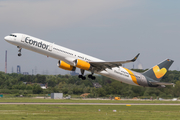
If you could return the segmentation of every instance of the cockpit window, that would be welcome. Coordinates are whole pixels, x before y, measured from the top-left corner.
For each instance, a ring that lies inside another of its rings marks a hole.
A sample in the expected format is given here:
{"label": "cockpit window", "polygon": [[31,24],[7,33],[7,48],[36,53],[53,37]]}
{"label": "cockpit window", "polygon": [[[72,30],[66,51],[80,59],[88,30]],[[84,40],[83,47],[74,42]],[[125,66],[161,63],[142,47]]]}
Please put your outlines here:
{"label": "cockpit window", "polygon": [[10,36],[17,37],[16,35],[10,34]]}

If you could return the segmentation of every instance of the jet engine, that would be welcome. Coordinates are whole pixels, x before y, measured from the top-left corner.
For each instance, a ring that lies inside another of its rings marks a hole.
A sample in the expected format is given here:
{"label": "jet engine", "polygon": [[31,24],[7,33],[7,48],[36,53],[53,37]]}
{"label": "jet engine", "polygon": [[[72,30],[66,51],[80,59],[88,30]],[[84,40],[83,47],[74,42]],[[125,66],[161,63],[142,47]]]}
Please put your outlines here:
{"label": "jet engine", "polygon": [[66,63],[67,62],[61,61],[59,59],[57,66],[60,68],[65,69],[63,70],[75,71],[76,69],[77,68],[73,66]]}
{"label": "jet engine", "polygon": [[91,66],[88,62],[78,59],[76,60],[75,61],[75,66],[81,69],[86,70],[90,70],[91,68]]}

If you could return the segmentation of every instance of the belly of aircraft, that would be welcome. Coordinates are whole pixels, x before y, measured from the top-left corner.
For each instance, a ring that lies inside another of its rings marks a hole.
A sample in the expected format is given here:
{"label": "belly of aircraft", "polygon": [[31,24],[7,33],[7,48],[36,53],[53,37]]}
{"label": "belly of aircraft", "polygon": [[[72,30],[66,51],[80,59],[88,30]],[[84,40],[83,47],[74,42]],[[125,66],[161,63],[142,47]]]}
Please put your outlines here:
{"label": "belly of aircraft", "polygon": [[148,86],[148,85],[147,81],[145,77],[139,73],[137,73],[135,72],[122,67],[119,68],[107,69],[106,70],[107,73],[106,74],[102,73],[102,75],[109,77],[118,81],[133,85],[138,86]]}

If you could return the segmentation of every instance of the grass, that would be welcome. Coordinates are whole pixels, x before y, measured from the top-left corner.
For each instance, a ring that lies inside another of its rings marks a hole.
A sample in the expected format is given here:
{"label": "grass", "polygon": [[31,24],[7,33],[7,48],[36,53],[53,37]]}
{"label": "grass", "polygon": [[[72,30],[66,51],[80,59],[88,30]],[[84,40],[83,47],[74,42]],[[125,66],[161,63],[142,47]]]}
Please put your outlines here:
{"label": "grass", "polygon": [[34,98],[26,98],[14,97],[12,98],[0,98],[0,102],[12,102],[23,103],[21,102],[26,103],[152,103],[150,104],[155,103],[180,103],[180,101],[166,101],[152,100],[154,101],[148,100],[92,100],[76,99],[50,99]]}
{"label": "grass", "polygon": [[[137,106],[126,106],[124,105],[120,106],[100,105],[49,105],[0,105],[0,120],[18,120],[22,119],[27,120],[41,120],[39,119],[48,120],[82,120],[86,119],[87,120],[102,120],[106,119],[112,120],[110,119],[117,120],[145,120],[143,119],[150,120],[177,120],[180,118],[180,114],[179,106],[145,106],[141,105]],[[114,113],[113,110],[117,110]]]}

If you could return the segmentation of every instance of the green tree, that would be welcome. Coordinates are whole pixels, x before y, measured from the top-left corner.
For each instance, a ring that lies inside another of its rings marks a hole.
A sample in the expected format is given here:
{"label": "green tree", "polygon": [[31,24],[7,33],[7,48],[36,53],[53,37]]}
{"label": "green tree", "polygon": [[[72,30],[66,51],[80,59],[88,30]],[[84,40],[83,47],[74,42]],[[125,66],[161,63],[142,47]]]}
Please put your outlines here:
{"label": "green tree", "polygon": [[33,87],[33,94],[39,94],[43,93],[43,90],[40,86],[40,85],[35,84]]}

